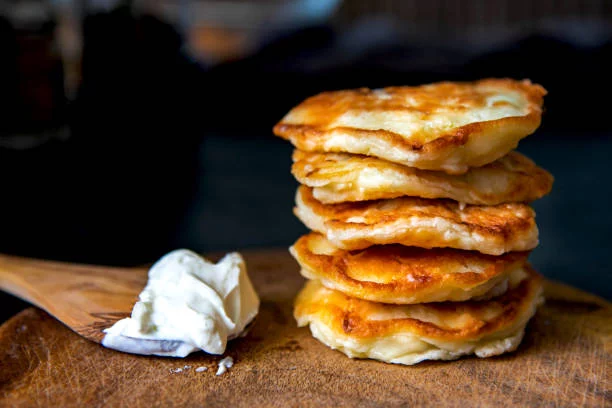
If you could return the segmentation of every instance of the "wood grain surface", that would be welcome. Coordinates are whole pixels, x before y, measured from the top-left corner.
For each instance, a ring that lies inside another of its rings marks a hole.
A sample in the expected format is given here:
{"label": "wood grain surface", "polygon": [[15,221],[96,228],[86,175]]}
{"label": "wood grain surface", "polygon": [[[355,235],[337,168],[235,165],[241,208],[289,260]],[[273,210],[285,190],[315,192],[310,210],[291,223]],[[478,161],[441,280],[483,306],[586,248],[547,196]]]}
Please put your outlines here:
{"label": "wood grain surface", "polygon": [[[296,265],[285,250],[245,252],[251,276],[262,299],[260,315],[248,336],[231,342],[225,355],[234,357],[235,365],[223,376],[214,376],[220,357],[197,353],[183,359],[133,356],[106,349],[75,334],[44,312],[34,308],[27,309],[0,327],[0,406],[120,406],[139,407],[162,406],[249,406],[437,406],[577,406],[600,407],[611,406],[610,374],[612,343],[612,306],[600,298],[557,283],[546,282],[547,301],[530,324],[524,342],[515,353],[491,359],[465,358],[452,362],[427,362],[411,367],[390,365],[373,361],[353,360],[317,342],[306,328],[297,328],[292,317],[292,301],[303,282]],[[196,372],[197,367],[207,367],[208,371]]]}
{"label": "wood grain surface", "polygon": [[16,257],[0,254],[0,288],[21,298],[43,309],[85,338],[100,343],[104,336],[103,330],[112,326],[116,321],[129,316],[133,306],[147,281],[147,271],[143,268],[118,268],[57,262]]}

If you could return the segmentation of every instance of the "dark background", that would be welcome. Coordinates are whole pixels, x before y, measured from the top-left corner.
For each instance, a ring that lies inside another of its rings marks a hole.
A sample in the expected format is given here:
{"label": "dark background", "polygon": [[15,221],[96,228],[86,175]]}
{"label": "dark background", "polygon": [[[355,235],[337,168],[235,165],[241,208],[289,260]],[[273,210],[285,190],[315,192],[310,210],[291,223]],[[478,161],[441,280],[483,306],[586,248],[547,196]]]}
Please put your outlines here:
{"label": "dark background", "polygon": [[[202,252],[252,247],[289,246],[305,229],[291,213],[296,185],[290,174],[291,145],[272,136],[271,127],[297,102],[322,90],[416,84],[444,80],[466,80],[488,77],[529,78],[549,89],[542,128],[521,143],[519,148],[557,178],[551,194],[535,203],[541,243],[530,259],[543,274],[611,299],[609,255],[612,245],[610,158],[612,154],[612,115],[609,104],[612,45],[609,2],[534,2],[464,2],[459,6],[443,1],[386,2],[382,8],[376,2],[358,1],[340,5],[328,19],[268,30],[252,48],[205,56],[185,46],[193,35],[154,13],[134,13],[134,5],[116,5],[106,10],[82,10],[78,25],[82,47],[76,65],[54,51],[60,17],[52,13],[31,25],[16,24],[10,17],[0,17],[0,107],[4,114],[0,126],[0,252],[43,258],[113,265],[135,265],[148,262],[179,246]],[[26,305],[2,292],[3,315],[5,319]],[[79,74],[71,96],[66,90],[75,71]]]}

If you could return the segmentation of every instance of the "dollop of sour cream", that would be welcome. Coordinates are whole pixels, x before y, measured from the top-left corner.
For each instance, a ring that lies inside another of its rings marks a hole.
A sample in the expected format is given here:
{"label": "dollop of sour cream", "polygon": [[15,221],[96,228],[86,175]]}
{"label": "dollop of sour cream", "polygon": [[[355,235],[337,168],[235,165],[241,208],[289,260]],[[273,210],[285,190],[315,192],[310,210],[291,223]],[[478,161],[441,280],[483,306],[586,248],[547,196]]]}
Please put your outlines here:
{"label": "dollop of sour cream", "polygon": [[224,353],[228,340],[240,336],[258,313],[260,301],[247,274],[246,265],[240,253],[229,253],[215,265],[192,251],[181,249],[168,253],[152,266],[148,274],[148,281],[132,311],[131,317],[120,320],[106,330],[102,344],[106,347],[130,353],[178,357],[184,357],[193,351],[202,350],[208,353],[220,355]]}

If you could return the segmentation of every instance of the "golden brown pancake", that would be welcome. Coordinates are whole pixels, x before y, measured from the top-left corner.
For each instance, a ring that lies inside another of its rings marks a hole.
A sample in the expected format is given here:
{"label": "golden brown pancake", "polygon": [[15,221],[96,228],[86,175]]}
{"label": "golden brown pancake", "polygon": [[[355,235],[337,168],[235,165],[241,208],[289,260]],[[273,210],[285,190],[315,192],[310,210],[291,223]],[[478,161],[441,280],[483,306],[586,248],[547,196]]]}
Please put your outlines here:
{"label": "golden brown pancake", "polygon": [[438,199],[432,200],[410,197],[360,202],[349,202],[337,204],[324,204],[315,199],[310,188],[301,185],[297,192],[294,213],[309,229],[322,233],[334,245],[340,248],[350,250],[361,249],[380,244],[398,244],[423,248],[446,247],[468,250],[474,250],[485,254],[498,255],[512,251],[524,251],[534,249],[538,243],[538,231],[535,221],[535,213],[528,205],[520,203],[511,203],[494,206],[475,206],[469,205],[462,209],[456,201]]}
{"label": "golden brown pancake", "polygon": [[385,303],[408,304],[447,301],[462,301],[474,298],[484,299],[503,294],[516,274],[520,274],[528,256],[528,252],[514,252],[496,256],[482,254],[477,252],[443,248],[427,249],[397,245],[379,245],[356,251],[349,251],[336,248],[323,236],[317,233],[311,233],[301,237],[289,250],[299,263],[302,275],[307,278],[318,280],[326,287],[340,291],[350,296],[366,300]]}
{"label": "golden brown pancake", "polygon": [[343,152],[373,156],[412,167],[456,174],[465,173],[469,167],[478,167],[494,161],[515,148],[520,140],[535,131],[540,123],[545,89],[526,80],[520,81],[508,79],[486,79],[481,81],[460,83],[445,82],[414,87],[394,87],[372,90],[366,88],[322,93],[309,98],[291,110],[274,128],[274,134],[291,141],[300,151]]}
{"label": "golden brown pancake", "polygon": [[298,182],[313,188],[314,197],[324,203],[335,203],[393,198],[403,196],[412,196],[424,198],[446,198],[469,204],[490,205],[512,202],[529,202],[540,198],[549,192],[552,186],[553,178],[547,171],[538,167],[531,160],[517,152],[511,152],[494,162],[478,168],[472,168],[464,175],[452,175],[442,172],[416,169],[368,156],[339,153],[319,153],[294,150],[292,172]]}
{"label": "golden brown pancake", "polygon": [[339,350],[352,358],[368,358],[392,363],[412,365],[424,360],[452,360],[464,355],[474,354],[480,357],[489,357],[515,350],[523,337],[526,324],[535,313],[537,306],[543,302],[541,277],[526,265],[523,280],[501,296],[485,301],[450,302],[407,305],[394,305],[372,302],[351,297],[323,286],[318,280],[308,281],[295,302],[294,314],[299,326],[309,325],[313,336],[331,348]]}

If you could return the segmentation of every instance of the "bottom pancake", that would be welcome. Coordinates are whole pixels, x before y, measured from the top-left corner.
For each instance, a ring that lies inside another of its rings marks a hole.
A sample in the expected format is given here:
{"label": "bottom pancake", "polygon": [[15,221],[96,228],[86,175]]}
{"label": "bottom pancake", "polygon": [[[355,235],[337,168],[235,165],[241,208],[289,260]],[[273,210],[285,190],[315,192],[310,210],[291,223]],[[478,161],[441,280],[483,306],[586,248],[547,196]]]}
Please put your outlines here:
{"label": "bottom pancake", "polygon": [[530,267],[526,265],[524,279],[515,287],[496,298],[484,301],[449,302],[407,305],[393,305],[373,302],[350,297],[342,293],[325,287],[319,281],[308,281],[296,299],[294,315],[300,327],[308,325],[314,337],[333,349],[337,349],[352,358],[369,358],[391,363],[411,365],[426,360],[453,360],[465,355],[475,354],[479,357],[489,357],[515,350],[522,340],[526,324],[543,301],[541,277]]}

